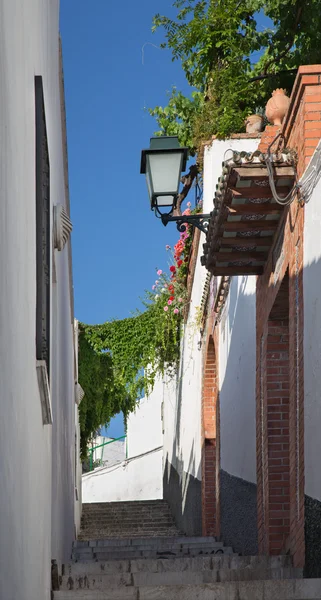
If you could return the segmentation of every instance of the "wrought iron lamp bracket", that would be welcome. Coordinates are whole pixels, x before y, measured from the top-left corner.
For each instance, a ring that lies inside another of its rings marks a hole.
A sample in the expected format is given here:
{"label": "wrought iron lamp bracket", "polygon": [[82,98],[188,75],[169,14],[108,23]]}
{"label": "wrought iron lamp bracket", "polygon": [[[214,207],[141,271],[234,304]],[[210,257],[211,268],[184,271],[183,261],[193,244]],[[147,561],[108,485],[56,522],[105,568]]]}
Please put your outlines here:
{"label": "wrought iron lamp bracket", "polygon": [[170,222],[176,222],[177,229],[181,233],[186,230],[186,224],[190,224],[195,227],[199,228],[203,233],[207,234],[209,222],[211,215],[209,214],[200,214],[190,215],[172,216],[168,214],[162,214],[161,218],[163,225],[166,226]]}

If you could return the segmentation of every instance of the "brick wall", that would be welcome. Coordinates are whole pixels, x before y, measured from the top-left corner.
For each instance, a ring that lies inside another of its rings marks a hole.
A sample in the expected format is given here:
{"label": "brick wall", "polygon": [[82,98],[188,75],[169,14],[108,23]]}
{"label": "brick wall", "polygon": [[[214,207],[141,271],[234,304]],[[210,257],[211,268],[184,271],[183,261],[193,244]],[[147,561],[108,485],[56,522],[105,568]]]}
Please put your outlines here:
{"label": "brick wall", "polygon": [[261,140],[259,145],[258,148],[261,152],[266,152],[268,148],[273,141],[277,134],[281,132],[281,127],[277,125],[267,125],[261,137]]}
{"label": "brick wall", "polygon": [[268,320],[265,363],[266,367],[266,403],[267,437],[266,442],[267,460],[265,464],[266,495],[267,533],[269,554],[279,554],[286,548],[288,537],[290,533],[290,475],[289,458],[290,454],[289,415],[289,298],[288,274],[286,274]]}
{"label": "brick wall", "polygon": [[[304,544],[304,422],[303,418],[304,404],[303,335],[303,242],[304,208],[296,201],[284,212],[284,219],[276,239],[283,239],[276,256],[276,243],[269,256],[263,275],[257,278],[257,412],[256,416],[257,430],[257,465],[259,549],[261,553],[290,551],[293,556],[295,566],[303,567],[305,551]],[[282,127],[287,146],[296,150],[298,154],[298,177],[302,176],[321,137],[321,65],[300,67],[292,92],[289,109]],[[278,134],[278,128],[273,130],[269,127],[262,135],[260,149],[264,152],[271,141],[271,134]],[[288,303],[288,317],[275,319],[275,310],[283,306],[285,295]],[[283,346],[283,360],[272,355],[277,346]],[[272,398],[279,401],[283,411],[277,411],[276,401],[272,404]],[[272,424],[274,420],[279,423],[277,436]],[[271,462],[272,458],[281,460],[282,464]],[[272,414],[277,414],[281,419],[272,418]],[[274,330],[278,321],[279,333]],[[278,498],[278,502],[272,502],[272,497]],[[281,381],[281,376],[289,379]],[[282,452],[278,457],[274,452]],[[289,351],[284,350],[287,343]],[[289,498],[289,504],[284,499]]]}
{"label": "brick wall", "polygon": [[202,525],[203,535],[208,536],[214,536],[219,534],[218,510],[219,486],[219,442],[217,434],[218,430],[217,425],[218,411],[217,413],[218,401],[217,362],[213,336],[210,335],[207,342],[203,378],[202,407],[202,438],[203,442],[202,451]]}

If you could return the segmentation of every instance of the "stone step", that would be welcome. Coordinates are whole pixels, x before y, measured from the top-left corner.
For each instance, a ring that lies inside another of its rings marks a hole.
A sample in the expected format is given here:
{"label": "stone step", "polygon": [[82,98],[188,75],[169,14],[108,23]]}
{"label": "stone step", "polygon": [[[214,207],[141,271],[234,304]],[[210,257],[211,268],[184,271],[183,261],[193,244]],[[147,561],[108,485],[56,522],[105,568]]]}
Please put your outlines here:
{"label": "stone step", "polygon": [[207,570],[218,570],[259,569],[270,570],[284,568],[288,568],[292,566],[291,557],[286,555],[274,556],[270,557],[266,556],[240,556],[233,554],[218,555],[191,557],[181,557],[162,559],[163,558],[153,559],[115,560],[99,562],[95,561],[81,562],[74,562],[67,564],[65,572],[69,575],[73,577],[85,576],[89,577],[108,573],[112,575],[122,573],[161,573],[168,572],[189,571],[193,572]]}
{"label": "stone step", "polygon": [[199,541],[197,539],[190,541],[180,541],[179,537],[177,541],[167,541],[167,538],[164,538],[164,541],[159,540],[155,544],[155,538],[145,538],[143,542],[139,540],[140,541],[131,540],[131,543],[121,544],[118,539],[113,542],[113,540],[101,540],[84,542],[79,545],[77,544],[74,545],[74,550],[79,551],[86,551],[90,549],[134,549],[145,549],[145,547],[152,549],[162,550],[166,550],[174,548],[184,548],[188,547],[201,549],[212,548],[223,548],[224,546],[222,542],[218,542],[214,540],[209,540],[205,542]]}
{"label": "stone step", "polygon": [[72,558],[77,561],[88,560],[91,558],[95,560],[102,561],[140,558],[159,557],[166,556],[170,557],[193,556],[207,555],[228,554],[233,554],[232,548],[226,547],[210,549],[205,550],[197,549],[190,549],[190,548],[165,552],[161,554],[154,550],[149,549],[141,550],[133,550],[125,551],[127,550],[108,551],[103,549],[99,550],[95,549],[95,551],[87,553],[74,552]]}
{"label": "stone step", "polygon": [[180,545],[161,548],[154,546],[148,546],[147,544],[143,546],[117,546],[114,548],[111,546],[96,546],[93,548],[75,548],[72,553],[75,557],[91,557],[98,558],[101,554],[114,556],[114,554],[119,553],[129,558],[135,554],[141,555],[141,552],[156,556],[167,555],[172,553],[176,556],[183,554],[193,554],[198,556],[204,554],[231,554],[231,551],[226,552],[227,548],[222,545],[216,545],[200,546],[196,545],[192,546],[182,546]]}
{"label": "stone step", "polygon": [[143,531],[139,530],[135,531],[131,530],[132,531],[125,530],[123,531],[107,529],[102,529],[100,530],[86,530],[81,532],[78,537],[82,541],[87,541],[91,539],[106,539],[104,538],[117,539],[122,538],[126,539],[129,537],[133,538],[135,537],[139,539],[143,535],[147,538],[161,537],[165,538],[176,533],[171,529],[157,530]]}
{"label": "stone step", "polygon": [[138,556],[148,555],[158,557],[174,555],[173,556],[187,555],[196,556],[229,554],[233,553],[230,548],[227,548],[223,546],[217,547],[210,546],[206,547],[180,546],[168,548],[156,548],[146,546],[137,548],[131,547],[119,547],[113,548],[109,547],[81,548],[73,550],[72,554],[75,559],[98,558],[102,555],[109,555],[113,557],[116,554],[120,554],[126,558],[131,558],[133,555]]}
{"label": "stone step", "polygon": [[[79,539],[83,532],[89,532],[87,531],[99,532],[102,530],[108,530],[117,532],[119,529],[120,533],[119,537],[124,537],[122,534],[127,531],[128,533],[128,539],[134,536],[137,537],[136,532],[140,533],[139,537],[142,538],[147,536],[152,528],[146,528],[147,534],[144,533],[145,528],[143,528],[137,523],[136,526],[131,528],[127,527],[115,526],[95,526],[83,528],[79,535]],[[155,532],[159,531],[161,536],[166,533],[166,537],[182,536],[182,534],[177,530],[175,526],[165,527],[158,527],[154,525],[154,530]],[[101,536],[97,537],[93,536],[92,539],[102,539]],[[156,534],[154,537],[158,537]],[[106,535],[106,540],[108,537]]]}
{"label": "stone step", "polygon": [[321,600],[321,579],[291,579],[289,580],[238,581],[197,585],[134,586],[108,587],[108,591],[84,589],[54,592],[54,600],[71,600],[75,599],[92,600],[144,600],[251,600]]}
{"label": "stone step", "polygon": [[87,515],[82,517],[82,524],[93,523],[105,524],[103,523],[113,524],[115,523],[131,525],[139,523],[152,523],[167,524],[174,525],[174,520],[170,515],[166,516],[146,516],[148,515],[134,517],[134,518],[129,515],[123,517],[108,515]]}
{"label": "stone step", "polygon": [[172,515],[168,514],[143,514],[133,515],[129,513],[125,513],[124,515],[114,514],[116,515],[106,512],[105,513],[101,512],[102,513],[97,513],[83,514],[82,516],[83,520],[105,520],[107,519],[111,521],[117,520],[118,521],[123,520],[127,521],[136,522],[139,518],[145,521],[156,520],[160,521],[169,520],[173,521]]}
{"label": "stone step", "polygon": [[282,580],[302,577],[302,570],[293,568],[261,569],[248,567],[243,569],[228,569],[193,571],[177,571],[153,573],[145,572],[132,573],[104,574],[89,576],[82,574],[74,578],[71,575],[62,577],[61,589],[67,590],[74,589],[78,589],[107,590],[111,587],[126,586],[132,586],[140,587],[144,586],[193,585],[199,585],[211,583],[237,581],[264,580]]}
{"label": "stone step", "polygon": [[[117,533],[118,529],[120,531],[119,538],[124,538],[124,533],[128,532],[127,538],[137,537],[139,538],[148,537],[150,533],[150,528],[146,529],[146,534],[144,533],[145,529],[142,529],[138,524],[135,528],[131,528],[109,527],[89,527],[85,528],[81,531],[79,535],[79,540],[83,534],[91,531],[95,534],[100,534],[98,535],[93,535],[91,539],[108,539],[108,535],[103,538],[101,537],[100,532],[105,530],[110,531]],[[154,527],[154,530],[157,534],[152,537],[167,537],[181,536],[182,534],[174,527]],[[117,538],[117,535],[112,536]],[[158,536],[157,531],[160,535]]]}
{"label": "stone step", "polygon": [[149,515],[155,514],[156,515],[170,515],[171,513],[169,507],[150,507],[132,508],[128,506],[114,508],[108,505],[101,505],[97,506],[93,504],[88,507],[84,507],[83,512],[84,515],[93,514],[101,514],[124,515],[132,515],[134,516],[146,514]]}
{"label": "stone step", "polygon": [[83,509],[84,514],[95,513],[108,512],[112,514],[152,514],[150,513],[159,514],[166,514],[171,513],[169,506],[151,506],[133,507],[129,505],[120,506],[114,507],[108,503],[106,504],[95,504],[85,505]]}
{"label": "stone step", "polygon": [[86,508],[92,506],[106,506],[106,505],[115,507],[120,506],[118,507],[129,506],[158,506],[156,505],[164,506],[168,506],[167,502],[162,499],[157,499],[153,500],[141,500],[123,501],[101,502],[93,502],[89,503],[89,502],[82,504]]}
{"label": "stone step", "polygon": [[82,516],[86,519],[92,518],[95,519],[99,518],[108,517],[112,519],[133,519],[131,520],[140,519],[171,519],[173,518],[170,512],[155,512],[154,510],[147,512],[132,513],[131,511],[119,512],[112,512],[108,510],[103,511],[88,512],[84,512]]}
{"label": "stone step", "polygon": [[81,524],[83,528],[89,528],[95,526],[96,529],[100,527],[111,527],[115,528],[118,527],[123,529],[127,528],[128,529],[140,527],[141,528],[151,528],[164,527],[166,528],[175,526],[174,525],[173,521],[169,519],[165,520],[152,519],[148,520],[144,520],[142,519],[133,521],[124,519],[125,520],[101,519],[83,519]]}
{"label": "stone step", "polygon": [[[169,536],[171,537],[152,538],[148,538],[148,544],[156,546],[160,545],[162,546],[166,544],[194,544],[194,543],[206,545],[210,543],[221,543],[214,537],[205,537],[197,536],[193,537],[183,536]],[[144,538],[135,538],[109,539],[102,540],[98,539],[94,539],[86,541],[82,541],[76,540],[74,543],[74,548],[78,547],[113,546],[136,546],[141,544],[145,544],[147,538],[143,537]]]}
{"label": "stone step", "polygon": [[155,515],[162,516],[171,516],[171,511],[167,509],[166,510],[152,509],[145,509],[137,511],[137,510],[134,511],[130,509],[125,509],[113,510],[107,507],[97,508],[83,511],[83,515],[87,516],[90,515],[102,515],[106,514],[114,516],[124,516],[128,515],[131,516],[136,517],[144,515],[149,516]]}

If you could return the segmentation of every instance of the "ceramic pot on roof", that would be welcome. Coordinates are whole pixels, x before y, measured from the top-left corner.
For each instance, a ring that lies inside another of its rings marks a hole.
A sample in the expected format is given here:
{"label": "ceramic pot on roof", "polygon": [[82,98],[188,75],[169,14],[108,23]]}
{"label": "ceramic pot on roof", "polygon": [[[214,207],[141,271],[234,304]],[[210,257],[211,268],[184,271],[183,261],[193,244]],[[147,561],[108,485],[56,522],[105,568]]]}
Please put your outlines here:
{"label": "ceramic pot on roof", "polygon": [[266,108],[266,115],[269,121],[274,125],[281,125],[287,112],[289,105],[290,101],[289,97],[285,93],[285,89],[279,88],[273,91],[272,96],[267,103]]}

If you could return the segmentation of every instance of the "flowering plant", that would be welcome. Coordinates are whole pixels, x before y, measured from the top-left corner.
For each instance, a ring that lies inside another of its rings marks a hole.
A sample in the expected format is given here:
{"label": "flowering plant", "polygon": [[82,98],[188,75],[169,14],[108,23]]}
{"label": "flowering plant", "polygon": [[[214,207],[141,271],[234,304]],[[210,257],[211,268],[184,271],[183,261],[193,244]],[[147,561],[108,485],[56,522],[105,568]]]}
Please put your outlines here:
{"label": "flowering plant", "polygon": [[[163,305],[163,309],[165,313],[170,312],[175,315],[181,315],[186,304],[187,300],[186,278],[188,273],[188,264],[192,241],[192,227],[186,222],[184,231],[180,233],[180,237],[173,249],[168,244],[165,249],[172,254],[171,263],[169,268],[170,276],[166,275],[162,270],[158,269],[157,273],[158,278],[152,287],[151,299]],[[190,202],[187,202],[187,208],[182,214],[187,216],[201,211],[201,203],[192,211]]]}

